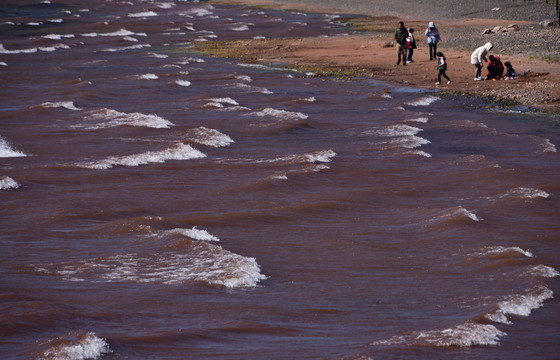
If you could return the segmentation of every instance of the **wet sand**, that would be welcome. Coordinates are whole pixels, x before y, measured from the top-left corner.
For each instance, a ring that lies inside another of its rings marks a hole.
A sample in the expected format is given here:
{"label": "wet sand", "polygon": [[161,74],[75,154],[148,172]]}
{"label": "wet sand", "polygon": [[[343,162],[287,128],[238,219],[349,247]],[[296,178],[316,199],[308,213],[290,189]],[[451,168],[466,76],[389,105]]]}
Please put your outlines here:
{"label": "wet sand", "polygon": [[[447,74],[452,80],[451,84],[436,85],[437,77],[436,61],[430,61],[424,32],[428,19],[402,18],[406,26],[416,28],[416,39],[418,46],[413,57],[414,62],[405,66],[395,66],[397,58],[395,47],[385,47],[387,43],[394,43],[392,37],[400,18],[391,15],[391,10],[378,16],[361,18],[359,23],[367,29],[374,30],[342,37],[326,37],[257,40],[249,39],[241,41],[221,43],[220,56],[228,52],[255,62],[278,62],[312,68],[327,68],[369,76],[391,82],[467,95],[484,97],[509,106],[530,106],[546,112],[560,113],[560,63],[544,61],[535,50],[528,49],[514,55],[509,51],[501,52],[497,45],[492,54],[500,56],[502,62],[510,61],[517,72],[526,75],[514,80],[502,81],[474,81],[474,66],[470,64],[470,56],[474,48],[463,45],[470,42],[465,38],[455,47],[447,46],[446,40],[456,34],[473,34],[471,43],[479,47],[487,41],[510,35],[506,33],[483,37],[481,33],[483,29],[509,25],[514,21],[520,27],[516,39],[523,38],[523,32],[537,39],[540,35],[533,32],[540,31],[537,21],[527,21],[460,17],[443,20],[436,22],[442,36],[442,42],[438,50],[443,51],[449,61]],[[308,0],[288,3],[263,0],[212,0],[214,4],[242,4],[304,11],[346,14],[362,10],[365,6],[363,0],[349,6],[342,2],[342,9],[324,5],[329,3]],[[557,35],[560,29],[546,29],[550,41],[550,34]],[[450,14],[446,6],[438,10],[443,14]],[[407,7],[406,1],[401,1],[403,7]]]}

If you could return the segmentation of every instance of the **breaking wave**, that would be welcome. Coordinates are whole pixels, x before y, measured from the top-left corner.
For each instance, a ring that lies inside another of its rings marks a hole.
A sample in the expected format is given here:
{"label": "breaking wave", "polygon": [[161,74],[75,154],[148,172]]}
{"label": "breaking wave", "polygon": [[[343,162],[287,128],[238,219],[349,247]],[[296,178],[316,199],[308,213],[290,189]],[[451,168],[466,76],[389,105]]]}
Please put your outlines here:
{"label": "breaking wave", "polygon": [[63,101],[61,102],[46,102],[41,104],[42,107],[47,108],[57,108],[61,107],[66,109],[78,111],[83,110],[80,108],[76,107],[72,101]]}
{"label": "breaking wave", "polygon": [[38,348],[47,348],[44,350],[40,350],[36,357],[39,360],[83,360],[98,359],[104,355],[113,353],[105,339],[97,337],[95,333],[86,331],[73,331],[39,345]]}
{"label": "breaking wave", "polygon": [[427,106],[441,99],[435,96],[429,96],[427,97],[423,97],[407,103],[405,104],[412,106]]}
{"label": "breaking wave", "polygon": [[441,330],[435,330],[419,331],[415,332],[410,335],[396,336],[386,340],[375,341],[369,344],[372,346],[395,345],[399,345],[403,344],[415,346],[452,347],[465,347],[495,345],[499,344],[499,339],[507,335],[505,332],[501,331],[491,324],[481,324],[471,321]]}
{"label": "breaking wave", "polygon": [[169,121],[154,114],[149,115],[136,112],[134,113],[127,113],[105,108],[88,111],[85,120],[89,121],[98,122],[93,125],[86,125],[85,129],[99,129],[123,126],[137,126],[153,128],[168,128],[174,124]]}
{"label": "breaking wave", "polygon": [[498,303],[498,309],[494,312],[486,314],[486,318],[492,321],[505,324],[513,324],[508,318],[508,315],[528,316],[535,309],[542,307],[544,301],[553,298],[553,291],[542,285],[540,285],[525,294],[515,295],[508,296]]}
{"label": "breaking wave", "polygon": [[102,160],[76,164],[79,167],[94,169],[109,169],[115,166],[138,166],[153,163],[162,163],[171,160],[187,160],[207,157],[205,154],[193,148],[189,145],[181,143],[163,150],[132,155],[116,157],[112,157]]}
{"label": "breaking wave", "polygon": [[17,157],[25,157],[28,156],[24,153],[13,149],[9,143],[6,140],[0,136],[0,158]]}
{"label": "breaking wave", "polygon": [[205,127],[199,127],[189,131],[189,135],[193,136],[192,141],[203,145],[215,147],[225,147],[235,142],[230,137],[214,129],[210,129]]}
{"label": "breaking wave", "polygon": [[9,177],[5,176],[6,177],[0,177],[0,190],[5,190],[16,189],[20,187],[20,186],[16,181]]}

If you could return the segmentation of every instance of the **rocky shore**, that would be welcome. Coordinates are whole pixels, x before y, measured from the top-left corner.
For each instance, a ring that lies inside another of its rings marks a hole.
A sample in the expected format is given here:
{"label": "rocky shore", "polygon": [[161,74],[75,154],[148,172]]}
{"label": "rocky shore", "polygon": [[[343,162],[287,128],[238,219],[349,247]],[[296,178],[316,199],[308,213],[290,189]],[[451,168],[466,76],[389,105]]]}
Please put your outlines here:
{"label": "rocky shore", "polygon": [[[371,76],[382,80],[426,88],[439,89],[448,93],[472,95],[494,101],[506,106],[521,105],[552,113],[560,113],[560,29],[557,23],[547,26],[542,22],[554,19],[555,9],[552,5],[534,0],[500,1],[492,2],[492,8],[475,0],[463,0],[459,3],[438,2],[431,0],[423,1],[422,10],[412,11],[409,6],[418,3],[411,0],[395,0],[387,7],[385,2],[360,0],[347,1],[315,0],[211,0],[210,4],[234,4],[250,6],[262,6],[281,9],[341,14],[339,20],[348,24],[349,34],[343,37],[286,39],[246,40],[201,45],[201,50],[219,56],[239,57],[252,62],[282,62],[289,66],[313,69],[319,74],[328,74]],[[494,46],[492,53],[501,57],[502,61],[511,61],[514,67],[522,76],[515,80],[503,81],[473,81],[474,68],[470,63],[470,55],[473,50],[487,42],[492,42]],[[435,21],[440,31],[442,39],[439,49],[445,53],[449,64],[448,75],[453,79],[450,85],[436,85],[435,63],[429,60],[424,31],[428,21]],[[396,57],[395,47],[385,47],[393,41],[393,35],[399,20],[405,21],[406,27],[414,27],[418,45],[414,57],[414,62],[405,67],[395,67]],[[512,27],[515,24],[514,30],[489,32],[484,30]],[[393,16],[402,8],[402,16]]]}

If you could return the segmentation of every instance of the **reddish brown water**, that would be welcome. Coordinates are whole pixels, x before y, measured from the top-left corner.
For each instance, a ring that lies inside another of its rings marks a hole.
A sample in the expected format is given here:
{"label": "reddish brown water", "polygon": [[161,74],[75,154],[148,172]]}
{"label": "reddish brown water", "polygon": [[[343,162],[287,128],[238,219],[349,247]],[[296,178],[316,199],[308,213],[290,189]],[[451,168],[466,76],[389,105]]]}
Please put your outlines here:
{"label": "reddish brown water", "polygon": [[345,30],[325,16],[208,5],[184,1],[159,2],[56,2],[30,6],[2,5],[0,25],[0,69],[2,76],[0,120],[0,347],[4,359],[356,359],[362,356],[377,359],[552,359],[560,350],[559,305],[560,159],[557,152],[560,136],[557,117],[500,111],[465,98],[438,98],[436,94],[365,79],[349,81],[316,78],[275,65],[251,66],[232,59],[209,59],[186,49],[194,41],[264,36],[341,35]]}

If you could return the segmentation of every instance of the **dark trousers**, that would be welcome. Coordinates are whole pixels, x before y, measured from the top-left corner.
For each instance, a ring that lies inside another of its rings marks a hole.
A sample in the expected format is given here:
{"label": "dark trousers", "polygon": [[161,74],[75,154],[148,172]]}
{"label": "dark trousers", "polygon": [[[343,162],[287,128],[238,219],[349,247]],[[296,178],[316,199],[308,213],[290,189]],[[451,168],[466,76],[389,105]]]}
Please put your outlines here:
{"label": "dark trousers", "polygon": [[408,49],[408,55],[407,59],[408,61],[412,61],[412,57],[414,52],[414,50],[415,49],[412,48]]}
{"label": "dark trousers", "polygon": [[432,60],[437,58],[436,54],[437,52],[437,44],[428,44],[429,46],[430,56],[430,60]]}
{"label": "dark trousers", "polygon": [[444,70],[440,69],[438,73],[438,82],[441,82],[441,78],[442,76],[448,80],[448,81],[452,81],[451,80],[446,74],[446,70]]}

